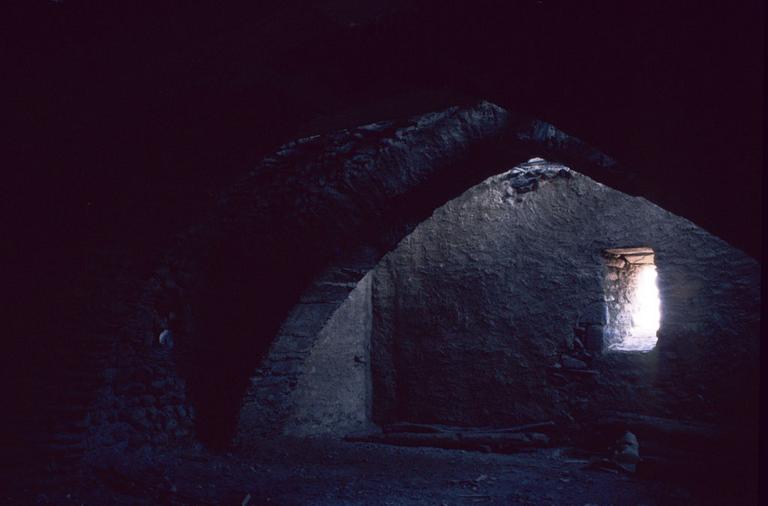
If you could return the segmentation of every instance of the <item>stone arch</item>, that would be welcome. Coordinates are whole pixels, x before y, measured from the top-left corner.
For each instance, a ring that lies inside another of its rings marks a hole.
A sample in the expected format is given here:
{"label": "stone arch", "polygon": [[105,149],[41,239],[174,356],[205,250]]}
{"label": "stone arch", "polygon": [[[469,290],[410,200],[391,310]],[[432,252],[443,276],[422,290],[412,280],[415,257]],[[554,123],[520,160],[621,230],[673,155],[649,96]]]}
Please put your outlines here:
{"label": "stone arch", "polygon": [[[375,423],[409,422],[480,426],[528,423],[554,418],[563,427],[608,410],[702,419],[714,402],[724,414],[734,406],[716,390],[736,392],[748,376],[733,373],[733,367],[755,367],[749,351],[756,346],[758,276],[755,261],[691,223],[648,202],[608,188],[566,167],[538,158],[487,179],[437,209],[379,261],[375,253],[342,260],[318,277],[286,320],[264,363],[252,380],[239,418],[238,441],[275,433],[299,435],[345,434]],[[603,332],[613,320],[607,309],[605,250],[623,252],[658,251],[666,289],[665,321],[659,332],[660,347],[649,353],[617,353]],[[716,371],[732,371],[728,380],[712,381]],[[599,331],[600,345],[595,347],[586,339]],[[652,247],[608,248],[641,243]],[[725,349],[745,346],[734,355]],[[681,399],[682,392],[699,392]],[[708,252],[697,257],[690,252]]]}
{"label": "stone arch", "polygon": [[[520,120],[494,105],[485,102],[474,107],[449,109],[399,122],[383,122],[290,143],[266,160],[224,197],[214,223],[207,226],[198,241],[208,252],[206,267],[194,269],[200,277],[195,281],[194,312],[197,336],[213,336],[225,332],[229,337],[217,344],[209,337],[203,339],[196,354],[202,361],[189,360],[185,375],[193,402],[198,406],[216,406],[198,411],[203,434],[207,433],[204,422],[225,413],[224,419],[234,421],[250,374],[263,355],[289,309],[318,272],[336,260],[343,262],[343,252],[365,250],[379,258],[435,208],[491,174],[529,157],[531,153],[556,154],[557,159],[574,160],[605,177],[619,177],[615,162],[543,122]],[[224,298],[219,294],[253,292],[253,300]],[[221,375],[218,385],[212,376],[201,371],[222,369],[225,363],[228,374]],[[237,265],[265,266],[247,271],[237,269]],[[261,307],[262,317],[250,318],[254,307]],[[233,357],[249,357],[239,368]],[[228,435],[233,427],[213,429]],[[222,391],[233,393],[225,400],[220,397]],[[222,328],[222,322],[234,322]]]}
{"label": "stone arch", "polygon": [[[454,108],[401,121],[387,121],[298,140],[282,147],[222,196],[209,219],[180,237],[145,294],[143,326],[128,345],[132,358],[125,367],[146,370],[147,382],[168,381],[183,400],[184,411],[146,431],[167,432],[166,426],[184,426],[195,419],[197,436],[212,445],[227,445],[235,431],[254,370],[262,363],[283,322],[307,304],[314,304],[315,315],[297,317],[316,321],[317,332],[376,262],[436,209],[479,182],[537,155],[575,167],[585,174],[631,193],[632,178],[622,173],[614,161],[544,122],[519,118],[486,101],[473,107]],[[261,420],[255,432],[263,435],[281,431],[285,420],[258,409],[253,416]],[[156,338],[174,313],[175,349],[159,349]],[[323,276],[342,276],[321,287]],[[163,434],[151,436],[153,442],[166,440]],[[157,302],[170,299],[172,307]],[[677,288],[660,287],[668,292]]]}

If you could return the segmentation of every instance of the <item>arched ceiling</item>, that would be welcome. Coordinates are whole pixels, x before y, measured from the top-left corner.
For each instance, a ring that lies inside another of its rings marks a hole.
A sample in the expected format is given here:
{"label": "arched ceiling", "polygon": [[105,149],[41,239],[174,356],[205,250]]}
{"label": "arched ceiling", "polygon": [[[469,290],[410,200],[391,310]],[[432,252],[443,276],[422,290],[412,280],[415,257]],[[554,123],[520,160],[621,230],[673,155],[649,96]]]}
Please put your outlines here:
{"label": "arched ceiling", "polygon": [[758,257],[760,251],[762,66],[762,4],[756,0],[690,6],[682,2],[578,3],[552,0],[484,1],[325,0],[316,2],[266,1],[238,4],[152,2],[119,4],[70,0],[40,3],[28,17],[19,65],[20,91],[36,101],[21,125],[46,130],[21,148],[39,156],[42,146],[57,152],[34,172],[41,182],[64,182],[73,190],[61,203],[73,219],[93,228],[87,201],[114,219],[124,219],[125,212],[150,186],[161,192],[172,186],[175,193],[153,217],[178,215],[208,187],[244,170],[273,147],[305,131],[329,129],[400,114],[434,110],[463,99],[487,99],[507,109],[543,119],[601,149],[641,176],[643,195],[688,218]]}
{"label": "arched ceiling", "polygon": [[2,33],[10,46],[7,102],[16,114],[5,141],[10,150],[3,181],[7,236],[17,237],[4,249],[12,275],[6,280],[8,305],[28,307],[9,327],[28,333],[30,322],[40,321],[33,302],[61,294],[105,245],[124,251],[133,247],[141,255],[205,213],[214,192],[226,187],[280,144],[304,134],[441,109],[449,105],[486,99],[511,111],[547,121],[615,158],[625,170],[637,173],[638,192],[757,257],[761,256],[763,8],[758,0],[692,5],[682,2],[574,2],[547,0],[427,0],[325,1],[269,0],[236,3],[116,2],[42,1],[21,2],[3,12],[10,28]]}

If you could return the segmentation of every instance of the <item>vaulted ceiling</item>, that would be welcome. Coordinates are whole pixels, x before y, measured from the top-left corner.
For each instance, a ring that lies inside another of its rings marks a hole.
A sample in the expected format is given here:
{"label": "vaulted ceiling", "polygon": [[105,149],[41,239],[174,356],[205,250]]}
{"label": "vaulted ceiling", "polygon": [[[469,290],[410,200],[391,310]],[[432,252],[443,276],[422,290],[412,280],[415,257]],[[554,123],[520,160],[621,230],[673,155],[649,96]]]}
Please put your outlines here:
{"label": "vaulted ceiling", "polygon": [[429,111],[484,99],[513,112],[545,120],[615,159],[634,176],[631,190],[688,219],[756,257],[760,257],[763,141],[763,4],[758,0],[692,3],[663,1],[629,2],[545,0],[317,0],[252,0],[248,2],[110,2],[87,0],[17,2],[3,8],[4,105],[10,105],[11,128],[4,129],[3,183],[0,187],[4,238],[0,264],[6,267],[1,303],[9,315],[4,324],[8,338],[3,355],[13,367],[0,367],[0,386],[10,391],[9,404],[29,404],[36,399],[19,379],[77,369],[50,350],[65,350],[77,357],[82,321],[106,310],[80,307],[86,295],[110,289],[122,265],[110,263],[115,250],[131,260],[136,280],[150,273],[173,234],[200,219],[216,191],[227,187],[282,143],[302,135]]}
{"label": "vaulted ceiling", "polygon": [[[70,232],[100,237],[119,226],[176,226],[211,189],[230,181],[277,145],[301,134],[438,108],[446,104],[483,98],[511,110],[548,121],[612,156],[636,174],[637,191],[758,257],[760,249],[763,40],[762,5],[758,0],[692,5],[682,2],[570,2],[550,0],[490,1],[325,0],[309,3],[296,0],[249,2],[243,5],[195,2],[95,2],[68,0],[35,3],[16,24],[19,33],[8,32],[21,50],[13,63],[20,116],[14,145],[30,168],[11,176],[9,193],[21,203],[32,193],[56,208],[55,219],[68,224]],[[50,210],[28,209],[28,217],[50,225]]]}

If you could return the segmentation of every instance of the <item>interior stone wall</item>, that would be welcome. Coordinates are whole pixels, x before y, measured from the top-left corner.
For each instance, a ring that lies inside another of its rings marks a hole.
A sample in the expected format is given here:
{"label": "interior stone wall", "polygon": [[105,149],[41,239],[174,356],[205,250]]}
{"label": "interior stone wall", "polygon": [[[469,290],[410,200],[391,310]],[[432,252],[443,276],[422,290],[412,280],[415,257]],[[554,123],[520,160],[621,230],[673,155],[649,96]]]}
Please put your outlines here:
{"label": "interior stone wall", "polygon": [[[645,200],[618,192],[564,167],[536,160],[483,182],[437,210],[380,263],[374,272],[372,355],[375,419],[380,422],[402,420],[470,425],[496,425],[552,419],[569,421],[605,410],[620,410],[663,416],[710,419],[728,413],[735,401],[747,404],[755,399],[754,382],[759,344],[759,266],[754,260],[689,222]],[[655,250],[662,309],[658,346],[650,353],[583,353],[575,363],[571,355],[576,337],[589,341],[590,334],[603,333],[607,317],[604,296],[605,261],[602,254],[607,248],[645,246]]]}
{"label": "interior stone wall", "polygon": [[306,361],[293,398],[293,406],[284,433],[292,435],[342,434],[365,428],[370,423],[371,401],[370,370],[370,338],[372,317],[371,294],[371,276],[370,272],[357,285],[348,298],[335,312],[318,335],[316,344]]}
{"label": "interior stone wall", "polygon": [[[175,237],[150,280],[141,278],[142,293],[134,316],[113,322],[121,331],[100,343],[110,369],[98,364],[97,399],[76,409],[85,421],[77,434],[58,434],[80,448],[116,448],[128,438],[134,447],[191,440],[228,444],[235,424],[238,440],[283,432],[306,359],[311,356],[316,336],[364,275],[428,214],[476,183],[537,153],[579,168],[583,173],[626,189],[632,178],[614,160],[544,122],[518,117],[490,103],[482,103],[300,139],[280,147],[222,195],[199,223]],[[509,417],[533,418],[543,413],[533,403],[542,387],[576,374],[566,368],[555,374],[541,375],[547,360],[562,350],[571,352],[578,336],[602,335],[605,305],[600,296],[600,278],[583,251],[626,244],[628,238],[656,248],[659,260],[670,259],[660,272],[662,296],[684,308],[687,299],[703,297],[694,283],[700,268],[721,270],[725,254],[734,277],[711,293],[717,300],[742,300],[744,290],[753,290],[757,266],[685,220],[679,223],[694,240],[667,251],[640,237],[606,233],[617,241],[599,241],[606,231],[586,222],[576,243],[590,237],[597,243],[574,253],[562,246],[573,238],[551,239],[568,219],[568,209],[580,200],[609,229],[614,221],[622,231],[635,215],[632,198],[600,205],[589,203],[600,195],[578,185],[566,187],[579,198],[558,189],[545,206],[533,205],[542,191],[569,178],[565,169],[510,175],[491,206],[517,209],[503,223],[528,231],[517,235],[530,249],[495,242],[495,248],[506,248],[506,263],[524,269],[531,258],[542,265],[563,262],[579,279],[578,303],[565,299],[563,314],[548,301],[516,298],[529,306],[530,319],[511,312],[485,326],[475,326],[478,306],[504,306],[506,298],[560,282],[528,275],[517,277],[485,260],[500,257],[499,251],[474,251],[463,233],[432,239],[431,245],[457,245],[446,268],[470,288],[446,286],[443,293],[431,289],[413,302],[434,304],[426,322],[455,314],[464,327],[453,327],[458,337],[472,329],[480,336],[466,359],[470,368],[483,364],[485,372],[455,391],[465,396],[486,392],[478,404]],[[752,302],[730,306],[711,333],[730,345],[718,348],[717,359],[734,365],[726,374],[730,382],[750,384],[739,359],[754,344],[738,330],[759,323],[754,317],[759,300],[757,294]],[[676,338],[694,333],[702,322],[692,313],[667,317],[670,346],[664,350],[665,361],[701,363],[694,342]],[[594,386],[582,380],[568,382],[560,390],[544,390],[542,406],[557,401],[578,409]],[[403,368],[388,373],[379,367],[378,384],[401,388],[398,395],[373,395],[380,413],[394,413],[395,400],[405,398]],[[636,386],[634,398],[654,395],[646,387],[648,375],[637,376],[635,368],[622,366],[601,370],[603,380]],[[399,312],[372,314],[381,350],[387,350],[387,327],[407,328]],[[535,347],[499,348],[496,344],[512,327],[515,335],[542,335]],[[486,274],[516,281],[507,289],[484,294],[471,285]],[[673,384],[687,380],[668,371],[686,371],[685,367],[659,369],[658,353],[638,360]],[[370,288],[384,301],[403,281],[393,270]],[[373,364],[399,363],[408,346],[397,353],[372,351]],[[433,344],[426,344],[419,362],[437,369]],[[498,211],[460,216],[466,226],[498,215]],[[451,385],[437,385],[433,402],[450,399]],[[158,343],[163,330],[172,330],[175,344],[172,350]],[[344,257],[349,251],[372,250],[363,262]],[[518,367],[534,369],[529,377],[508,379]],[[492,392],[498,385],[490,371],[496,371],[504,387],[495,396]],[[517,405],[498,408],[498,401],[512,398]],[[587,366],[597,369],[609,359],[604,357]],[[576,331],[561,333],[572,321],[576,317]],[[277,331],[286,314],[289,332]],[[724,374],[723,367],[712,367],[714,377]],[[678,231],[663,230],[662,236],[672,238]],[[425,266],[433,262],[425,250]],[[458,420],[466,407],[457,406]]]}
{"label": "interior stone wall", "polygon": [[236,439],[238,444],[247,444],[249,439],[278,434],[297,436],[314,436],[326,434],[342,434],[367,428],[371,419],[370,341],[372,313],[371,300],[371,273],[365,274],[359,282],[350,281],[357,277],[359,270],[331,268],[314,282],[283,324],[264,361],[253,376],[241,408]]}

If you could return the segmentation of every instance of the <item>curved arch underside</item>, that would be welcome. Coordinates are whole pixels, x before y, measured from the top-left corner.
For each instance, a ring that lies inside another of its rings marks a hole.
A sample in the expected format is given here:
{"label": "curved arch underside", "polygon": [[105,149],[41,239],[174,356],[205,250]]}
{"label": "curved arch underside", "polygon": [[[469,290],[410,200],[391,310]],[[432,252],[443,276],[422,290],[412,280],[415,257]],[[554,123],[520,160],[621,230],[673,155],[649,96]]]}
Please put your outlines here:
{"label": "curved arch underside", "polygon": [[[172,312],[176,346],[172,351],[159,350],[154,338],[137,338],[127,344],[149,372],[146,382],[177,376],[184,387],[184,402],[193,409],[171,415],[182,422],[194,419],[199,437],[210,444],[227,444],[236,430],[243,434],[241,406],[249,407],[254,372],[269,354],[284,353],[284,364],[304,362],[294,349],[268,351],[291,310],[308,324],[293,333],[300,343],[300,333],[309,334],[309,346],[363,276],[434,211],[492,175],[504,173],[534,155],[565,164],[594,179],[631,193],[632,179],[609,158],[545,123],[518,118],[488,102],[471,107],[450,109],[397,122],[384,122],[291,142],[266,159],[222,198],[208,221],[189,231],[169,254],[148,297],[155,304],[148,327],[160,330]],[[260,396],[260,407],[250,417],[248,434],[268,434],[285,430],[288,415],[280,395]],[[270,369],[270,379],[293,392],[301,379]],[[757,264],[717,242],[738,258],[745,277],[752,281]],[[720,269],[719,255],[706,250],[693,250],[689,255]],[[667,317],[666,324],[670,336],[685,328]],[[696,350],[686,348],[682,362],[698,358]],[[695,291],[675,300],[680,304],[704,292]],[[127,405],[138,402],[130,392],[122,394]],[[682,266],[666,278],[674,286]],[[674,256],[668,265],[684,265],[686,260]],[[664,278],[662,248],[659,253],[659,275]],[[753,290],[750,281],[733,289]],[[708,235],[689,224],[694,233]]]}
{"label": "curved arch underside", "polygon": [[[189,353],[188,365],[183,367],[193,401],[198,408],[198,429],[205,439],[227,441],[234,425],[223,428],[220,419],[234,423],[252,371],[261,360],[291,306],[320,270],[346,253],[365,249],[378,260],[434,209],[485,178],[528,158],[531,151],[557,159],[578,161],[580,166],[605,178],[621,178],[621,173],[613,160],[542,122],[517,118],[489,102],[472,107],[450,109],[397,122],[383,122],[292,142],[270,157],[222,199],[219,213],[195,240],[205,251],[217,246],[203,268],[195,268],[196,338],[201,341],[192,348],[205,351]],[[209,371],[227,371],[217,377]],[[211,428],[204,420],[217,420]]]}
{"label": "curved arch underside", "polygon": [[[346,261],[335,265],[317,279],[283,325],[269,355],[253,380],[240,415],[238,442],[276,431],[294,435],[344,434],[376,424],[402,421],[469,426],[499,426],[555,419],[563,427],[608,410],[711,420],[713,407],[732,415],[740,409],[733,392],[749,397],[750,374],[754,374],[759,292],[756,262],[691,223],[648,202],[613,190],[565,167],[538,159],[487,179],[434,211],[359,281],[346,299],[315,297],[336,284],[332,281],[343,266],[364,272],[365,264]],[[605,251],[614,247],[655,252],[663,301],[660,347],[649,354],[610,352],[608,330],[615,327],[609,305],[623,305],[605,285],[614,270],[607,268]]]}

